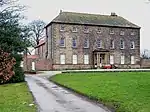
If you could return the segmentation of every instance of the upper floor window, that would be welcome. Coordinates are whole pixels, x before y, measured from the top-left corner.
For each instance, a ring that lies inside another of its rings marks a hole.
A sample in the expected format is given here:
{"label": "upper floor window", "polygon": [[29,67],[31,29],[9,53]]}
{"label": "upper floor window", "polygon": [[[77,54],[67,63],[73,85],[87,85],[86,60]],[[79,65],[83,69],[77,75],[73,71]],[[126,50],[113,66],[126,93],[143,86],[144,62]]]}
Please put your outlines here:
{"label": "upper floor window", "polygon": [[110,34],[114,34],[114,30],[112,29],[110,29]]}
{"label": "upper floor window", "polygon": [[101,33],[102,32],[100,27],[99,29],[98,27],[97,32],[97,33]]}
{"label": "upper floor window", "polygon": [[132,30],[131,35],[135,35],[135,32],[133,31]]}
{"label": "upper floor window", "polygon": [[72,47],[75,48],[77,47],[77,41],[74,37],[72,40]]}
{"label": "upper floor window", "polygon": [[72,31],[73,32],[77,32],[77,27],[73,26]]}
{"label": "upper floor window", "polygon": [[88,33],[89,31],[88,27],[86,26],[84,26],[84,33]]}
{"label": "upper floor window", "polygon": [[98,39],[97,40],[97,46],[98,48],[102,48],[102,40]]}
{"label": "upper floor window", "polygon": [[113,49],[114,49],[114,40],[110,40],[110,48]]}
{"label": "upper floor window", "polygon": [[121,38],[120,43],[120,49],[124,49],[124,42]]}
{"label": "upper floor window", "polygon": [[133,49],[135,48],[135,44],[134,41],[131,41],[131,43],[130,48]]}
{"label": "upper floor window", "polygon": [[60,31],[64,31],[65,30],[65,26],[64,25],[60,25]]}
{"label": "upper floor window", "polygon": [[85,38],[84,43],[84,48],[89,48],[89,39]]}
{"label": "upper floor window", "polygon": [[126,33],[124,31],[120,31],[120,35],[124,35]]}
{"label": "upper floor window", "polygon": [[65,47],[65,38],[62,38],[61,36],[60,41],[60,47]]}

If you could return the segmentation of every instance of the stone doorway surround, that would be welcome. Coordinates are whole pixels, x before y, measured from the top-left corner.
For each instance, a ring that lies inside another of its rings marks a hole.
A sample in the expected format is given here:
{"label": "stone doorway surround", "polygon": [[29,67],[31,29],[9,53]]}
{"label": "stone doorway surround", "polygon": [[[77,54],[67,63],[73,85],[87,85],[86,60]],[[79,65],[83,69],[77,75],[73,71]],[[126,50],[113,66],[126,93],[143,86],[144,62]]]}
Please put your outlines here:
{"label": "stone doorway surround", "polygon": [[93,52],[93,56],[94,68],[100,68],[105,65],[109,64],[109,55],[110,55],[109,51],[105,49],[100,49],[102,50],[94,50]]}

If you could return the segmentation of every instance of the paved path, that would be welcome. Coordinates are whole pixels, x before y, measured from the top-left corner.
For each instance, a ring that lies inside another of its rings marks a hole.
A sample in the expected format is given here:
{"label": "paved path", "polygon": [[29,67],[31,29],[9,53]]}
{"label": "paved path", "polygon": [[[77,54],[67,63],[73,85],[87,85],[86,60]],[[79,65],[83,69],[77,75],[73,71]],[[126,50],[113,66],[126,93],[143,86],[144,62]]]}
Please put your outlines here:
{"label": "paved path", "polygon": [[34,96],[37,104],[39,108],[38,107],[39,112],[110,112],[106,109],[103,109],[103,108],[93,103],[87,101],[83,98],[81,98],[64,89],[60,87],[59,87],[51,82],[48,81],[47,78],[50,75],[54,75],[54,73],[50,73],[50,71],[48,76],[48,71],[45,75],[41,76],[42,75],[34,76],[28,75],[26,76],[26,80],[30,89]]}

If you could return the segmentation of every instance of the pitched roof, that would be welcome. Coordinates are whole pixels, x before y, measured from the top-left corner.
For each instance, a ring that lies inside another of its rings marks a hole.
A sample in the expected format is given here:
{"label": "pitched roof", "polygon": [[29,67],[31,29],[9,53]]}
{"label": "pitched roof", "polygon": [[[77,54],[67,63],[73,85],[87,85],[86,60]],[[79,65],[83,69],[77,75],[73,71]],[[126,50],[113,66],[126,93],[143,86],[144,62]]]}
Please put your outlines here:
{"label": "pitched roof", "polygon": [[106,26],[112,26],[121,27],[136,28],[140,28],[140,27],[130,22],[122,17],[115,15],[111,16],[113,15],[104,15],[92,14],[84,13],[68,12],[61,12],[56,18],[52,20],[50,24],[46,25],[48,26],[52,23],[64,23],[79,24],[97,25]]}
{"label": "pitched roof", "polygon": [[46,39],[45,38],[41,40],[40,39],[39,44],[34,48],[37,48],[45,44],[46,43]]}

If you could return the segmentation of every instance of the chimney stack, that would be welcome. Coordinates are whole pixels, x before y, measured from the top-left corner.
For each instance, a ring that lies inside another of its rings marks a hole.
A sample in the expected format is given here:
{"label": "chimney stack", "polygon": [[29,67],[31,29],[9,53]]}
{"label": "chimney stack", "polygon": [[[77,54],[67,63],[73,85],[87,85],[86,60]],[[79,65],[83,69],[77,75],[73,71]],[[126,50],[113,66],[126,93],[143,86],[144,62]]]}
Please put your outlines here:
{"label": "chimney stack", "polygon": [[118,15],[114,12],[111,12],[111,16],[116,16]]}
{"label": "chimney stack", "polygon": [[64,11],[60,10],[60,14]]}

